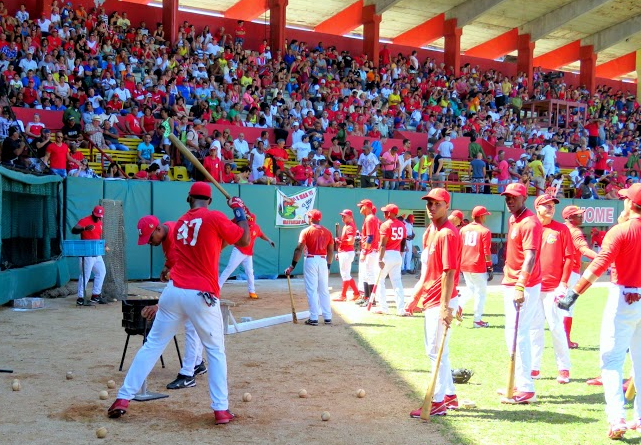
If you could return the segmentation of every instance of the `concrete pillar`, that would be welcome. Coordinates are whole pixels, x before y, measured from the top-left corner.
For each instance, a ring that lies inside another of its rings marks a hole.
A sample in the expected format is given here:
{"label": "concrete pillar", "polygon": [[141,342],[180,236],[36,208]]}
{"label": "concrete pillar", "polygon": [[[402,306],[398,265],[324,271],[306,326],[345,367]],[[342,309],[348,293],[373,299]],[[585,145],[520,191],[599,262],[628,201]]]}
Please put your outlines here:
{"label": "concrete pillar", "polygon": [[176,41],[179,26],[178,19],[178,10],[179,0],[163,0],[163,4],[162,19],[163,27],[165,31],[165,40],[171,41],[172,45]]}
{"label": "concrete pillar", "polygon": [[369,60],[373,61],[375,67],[379,67],[379,38],[380,24],[382,17],[380,14],[376,14],[376,5],[368,5],[363,7],[363,11],[362,15],[363,21],[363,53],[368,55]]}
{"label": "concrete pillar", "polygon": [[527,76],[528,82],[528,92],[532,92],[533,76],[533,60],[534,56],[535,42],[531,41],[529,34],[518,35],[517,42],[517,73],[523,72]]}
{"label": "concrete pillar", "polygon": [[636,62],[637,84],[637,92],[636,96],[637,100],[641,100],[641,49],[640,49],[636,51]]}
{"label": "concrete pillar", "polygon": [[597,55],[594,51],[593,45],[580,46],[580,72],[579,83],[585,86],[590,93],[590,95],[594,94],[596,83],[596,69]]}
{"label": "concrete pillar", "polygon": [[444,21],[444,61],[446,69],[453,68],[455,77],[460,75],[460,43],[462,32],[462,28],[457,28],[457,21],[455,18]]}
{"label": "concrete pillar", "polygon": [[284,57],[285,54],[285,39],[286,17],[286,9],[288,4],[288,0],[269,0],[270,20],[270,37],[271,51],[272,55],[276,55],[279,49]]}

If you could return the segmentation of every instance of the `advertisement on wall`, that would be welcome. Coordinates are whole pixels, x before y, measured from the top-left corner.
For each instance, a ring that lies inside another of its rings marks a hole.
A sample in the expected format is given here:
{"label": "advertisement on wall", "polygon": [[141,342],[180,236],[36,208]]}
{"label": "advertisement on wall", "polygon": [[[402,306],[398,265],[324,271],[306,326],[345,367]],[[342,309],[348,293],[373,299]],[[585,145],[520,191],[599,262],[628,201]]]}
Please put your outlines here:
{"label": "advertisement on wall", "polygon": [[276,202],[276,227],[287,228],[297,228],[308,224],[306,213],[314,208],[317,188],[310,188],[289,196],[276,188],[277,197]]}

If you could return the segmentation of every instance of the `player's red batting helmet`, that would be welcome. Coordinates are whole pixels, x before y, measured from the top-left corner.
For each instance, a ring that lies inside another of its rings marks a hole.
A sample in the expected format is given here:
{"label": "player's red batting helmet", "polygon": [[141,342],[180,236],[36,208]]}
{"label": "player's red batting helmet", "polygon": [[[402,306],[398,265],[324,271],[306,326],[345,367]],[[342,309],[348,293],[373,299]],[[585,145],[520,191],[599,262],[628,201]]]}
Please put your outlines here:
{"label": "player's red batting helmet", "polygon": [[158,218],[152,215],[148,215],[143,217],[139,220],[137,225],[139,237],[138,240],[138,245],[144,245],[148,243],[151,235],[154,231],[160,224]]}
{"label": "player's red batting helmet", "polygon": [[92,212],[92,215],[98,218],[103,218],[104,216],[104,209],[102,206],[98,205],[96,206],[95,206]]}
{"label": "player's red batting helmet", "polygon": [[396,204],[389,204],[381,208],[382,211],[384,212],[388,212],[392,213],[396,215],[398,214],[399,210],[398,206],[394,205]]}

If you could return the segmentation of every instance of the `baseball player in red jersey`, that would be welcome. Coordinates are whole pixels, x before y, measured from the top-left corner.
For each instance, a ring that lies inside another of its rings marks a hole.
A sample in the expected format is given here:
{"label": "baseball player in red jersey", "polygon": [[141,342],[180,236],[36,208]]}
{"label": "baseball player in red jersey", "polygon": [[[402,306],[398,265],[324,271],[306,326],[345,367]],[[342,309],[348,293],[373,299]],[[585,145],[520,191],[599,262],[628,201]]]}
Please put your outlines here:
{"label": "baseball player in red jersey", "polygon": [[359,292],[356,282],[351,276],[351,269],[355,254],[354,247],[356,232],[356,226],[353,217],[353,211],[346,209],[340,213],[344,225],[341,233],[341,237],[335,240],[338,247],[337,258],[339,262],[340,273],[342,280],[342,289],[340,297],[334,299],[333,301],[347,301],[347,291],[351,288],[353,295],[352,300],[356,300],[359,296]]}
{"label": "baseball player in red jersey", "polygon": [[311,225],[303,230],[299,237],[299,242],[294,252],[292,263],[285,271],[285,275],[290,275],[303,254],[305,254],[304,271],[304,278],[307,298],[310,311],[310,318],[304,323],[307,325],[318,326],[319,304],[326,325],[332,325],[332,316],[328,283],[329,268],[332,264],[334,245],[334,238],[329,230],[319,224],[323,216],[319,210],[314,209],[306,213]]}
{"label": "baseball player in red jersey", "polygon": [[608,436],[612,439],[621,439],[628,429],[641,430],[641,400],[636,396],[634,403],[634,420],[628,425],[625,420],[625,401],[621,383],[625,358],[628,348],[632,363],[633,375],[641,377],[641,275],[638,270],[641,260],[641,184],[633,184],[630,188],[620,190],[618,195],[625,199],[624,205],[625,211],[620,223],[616,225],[608,231],[603,241],[601,250],[574,287],[558,303],[559,307],[566,310],[572,306],[578,297],[582,294],[612,265],[609,293],[601,324],[600,349],[601,371],[606,403],[606,413],[609,423]]}
{"label": "baseball player in red jersey", "polygon": [[[459,279],[461,252],[460,240],[458,231],[448,219],[448,210],[451,198],[448,192],[441,188],[435,188],[421,198],[426,201],[426,210],[432,224],[426,229],[426,240],[424,249],[427,253],[426,271],[419,281],[418,288],[407,308],[408,315],[418,306],[424,307],[425,323],[424,327],[426,352],[433,365],[436,360],[440,343],[446,326],[450,326],[453,319],[453,312],[458,306],[458,299],[456,289]],[[430,415],[446,415],[447,409],[458,409],[458,401],[455,391],[449,358],[449,339],[446,339],[442,353],[439,369],[432,371],[438,373]],[[420,408],[409,413],[411,417],[420,418],[421,412]]]}
{"label": "baseball player in red jersey", "polygon": [[[161,281],[166,282],[170,280],[170,271],[176,261],[175,238],[175,228],[176,222],[168,221],[161,224],[156,216],[148,215],[140,219],[137,226],[139,235],[138,245],[146,245],[157,246],[162,245],[162,249],[165,256],[165,263],[160,275]],[[167,385],[167,389],[181,389],[196,386],[195,376],[206,373],[207,369],[202,357],[203,346],[192,323],[188,320],[185,324],[185,354],[183,360],[183,365],[176,379]],[[141,315],[151,321],[155,316],[158,310],[158,304],[142,308]]]}
{"label": "baseball player in red jersey", "polygon": [[219,277],[219,285],[221,290],[224,284],[235,269],[242,263],[244,269],[247,276],[247,281],[249,296],[252,299],[258,299],[255,288],[253,264],[253,252],[255,240],[260,238],[268,242],[274,249],[275,243],[263,233],[260,227],[256,222],[254,214],[248,214],[247,217],[250,229],[250,242],[248,246],[242,247],[235,247],[233,248],[227,265]]}
{"label": "baseball player in red jersey", "polygon": [[511,398],[502,398],[501,403],[518,404],[525,404],[536,401],[534,385],[531,375],[531,349],[530,328],[541,288],[540,252],[543,228],[535,214],[526,208],[527,188],[522,183],[513,183],[508,185],[503,193],[508,211],[513,215],[509,218],[503,283],[504,289],[505,332],[508,353],[511,353],[517,309],[521,312],[517,335],[517,357],[515,371],[516,390]]}
{"label": "baseball player in red jersey", "polygon": [[448,218],[451,223],[458,229],[461,227],[462,222],[464,218],[464,215],[462,211],[458,210],[453,210]]}
{"label": "baseball player in red jersey", "polygon": [[367,199],[363,199],[357,204],[360,212],[365,218],[361,230],[361,249],[359,261],[359,278],[363,283],[364,297],[356,300],[356,304],[367,305],[380,270],[377,264],[378,260],[378,251],[380,238],[379,233],[379,221],[374,212],[374,207],[372,201]]}
{"label": "baseball player in red jersey", "polygon": [[375,313],[387,314],[389,309],[386,296],[385,283],[385,279],[389,275],[396,297],[397,315],[401,316],[405,315],[404,289],[401,277],[401,272],[403,260],[401,252],[405,250],[406,228],[404,222],[397,219],[399,208],[394,204],[389,204],[381,208],[385,218],[379,229],[380,241],[378,255],[378,263],[380,270],[380,274],[379,285],[377,289],[376,299],[380,302],[380,309],[376,310]]}
{"label": "baseball player in red jersey", "polygon": [[[596,257],[597,253],[590,248],[580,227],[583,222],[583,215],[584,211],[575,205],[571,205],[564,208],[562,215],[570,232],[575,250],[573,257],[573,263],[572,272],[567,286],[571,288],[575,285],[580,277],[581,259],[584,256],[592,260]],[[574,349],[578,348],[578,344],[571,341],[571,334],[574,306],[572,306],[564,318],[564,325],[569,349]]]}
{"label": "baseball player in red jersey", "polygon": [[558,371],[557,382],[561,384],[570,383],[570,363],[569,350],[565,333],[562,322],[565,312],[560,310],[556,305],[556,299],[566,293],[573,263],[574,248],[569,230],[564,224],[553,220],[555,212],[555,205],[559,203],[558,199],[548,194],[543,194],[536,198],[534,205],[537,216],[543,227],[540,257],[542,280],[540,296],[538,300],[530,300],[535,307],[531,326],[530,335],[532,347],[532,378],[536,379],[540,378],[540,367],[544,346],[544,337],[545,321],[547,320],[552,338]]}
{"label": "baseball player in red jersey", "polygon": [[117,418],[126,413],[130,400],[134,397],[169,342],[183,323],[190,319],[203,343],[210,369],[208,381],[216,425],[228,423],[235,417],[228,409],[227,369],[224,342],[224,330],[219,302],[218,265],[223,243],[245,246],[249,244],[250,236],[243,203],[239,198],[232,198],[228,202],[235,215],[236,223],[230,222],[222,212],[207,210],[211,200],[211,186],[204,182],[196,182],[191,187],[188,198],[191,209],[176,222],[175,233],[176,261],[171,271],[171,280],[160,297],[158,313],[145,343],[136,355],[114,402],[108,410],[108,417]]}
{"label": "baseball player in red jersey", "polygon": [[[95,256],[93,257],[84,257],[84,274],[83,271],[83,259],[79,258],[80,275],[78,280],[77,305],[81,306],[95,303],[102,304],[107,304],[107,301],[101,297],[101,293],[106,273],[105,265],[102,256]],[[81,219],[71,230],[72,234],[80,234],[82,240],[98,240],[102,239],[104,208],[98,205],[93,208],[92,214]],[[92,271],[94,274],[94,282],[92,290],[92,296],[89,302],[84,302],[85,288],[89,281]]]}
{"label": "baseball player in red jersey", "polygon": [[491,255],[491,243],[492,235],[489,229],[483,225],[487,215],[492,215],[484,206],[476,206],[472,212],[473,222],[460,229],[460,236],[462,248],[461,261],[461,269],[468,289],[459,300],[460,311],[472,296],[474,299],[474,315],[473,328],[486,328],[490,324],[482,320],[487,290],[487,282],[493,278],[493,273]]}

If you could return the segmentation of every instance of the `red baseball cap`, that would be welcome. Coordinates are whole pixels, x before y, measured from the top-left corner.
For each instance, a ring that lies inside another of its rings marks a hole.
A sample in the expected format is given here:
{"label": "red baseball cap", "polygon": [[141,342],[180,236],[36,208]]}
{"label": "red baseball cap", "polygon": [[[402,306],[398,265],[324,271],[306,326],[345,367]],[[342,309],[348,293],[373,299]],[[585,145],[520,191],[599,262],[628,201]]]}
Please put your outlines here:
{"label": "red baseball cap", "polygon": [[211,198],[212,194],[211,193],[211,188],[209,184],[201,181],[202,182],[195,182],[190,189],[189,194],[191,196],[196,196],[200,197]]}
{"label": "red baseball cap", "polygon": [[554,197],[549,194],[542,194],[536,198],[534,203],[534,207],[538,207],[540,205],[547,204],[545,203],[553,202],[557,205],[560,201],[556,198]]}
{"label": "red baseball cap", "polygon": [[322,215],[321,211],[316,209],[313,209],[309,211],[308,210],[307,215],[310,221],[320,221],[322,217]]}
{"label": "red baseball cap", "polygon": [[464,219],[464,215],[462,211],[458,210],[453,210],[450,216],[456,217],[457,218],[462,221]]}
{"label": "red baseball cap", "polygon": [[579,208],[579,207],[575,205],[571,205],[565,207],[562,212],[562,218],[567,219],[575,215],[579,215],[584,214],[585,210]]}
{"label": "red baseball cap", "polygon": [[367,206],[371,208],[373,208],[373,204],[371,200],[367,199],[362,199],[357,205],[357,207]]}
{"label": "red baseball cap", "polygon": [[624,189],[618,191],[618,195],[624,198],[630,199],[634,203],[641,206],[641,183],[634,183],[630,188]]}
{"label": "red baseball cap", "polygon": [[508,184],[505,190],[501,195],[522,196],[527,197],[527,189],[525,185],[521,183],[510,183],[512,184]]}
{"label": "red baseball cap", "polygon": [[398,214],[399,210],[398,206],[394,205],[396,204],[389,204],[381,208],[382,211],[385,212],[390,212],[396,214]]}
{"label": "red baseball cap", "polygon": [[483,206],[477,206],[473,208],[472,213],[472,217],[474,218],[487,215],[491,215],[491,213]]}
{"label": "red baseball cap", "polygon": [[346,216],[353,217],[353,212],[351,211],[352,210],[346,209],[341,212],[340,211],[340,215]]}
{"label": "red baseball cap", "polygon": [[450,195],[448,191],[442,188],[434,188],[427,194],[420,199],[424,200],[433,199],[439,201],[444,201],[448,204],[450,203],[451,199]]}
{"label": "red baseball cap", "polygon": [[104,209],[102,206],[98,205],[96,206],[95,206],[92,212],[92,215],[98,218],[103,218],[104,216]]}
{"label": "red baseball cap", "polygon": [[138,240],[138,245],[144,245],[148,243],[151,235],[154,231],[160,224],[158,218],[152,215],[148,215],[143,217],[139,220],[137,225],[139,237]]}
{"label": "red baseball cap", "polygon": [[412,214],[411,214],[405,219],[411,223],[413,223],[415,219],[414,215]]}
{"label": "red baseball cap", "polygon": [[329,169],[325,169],[324,172],[325,175],[331,175],[332,173],[333,172]]}

